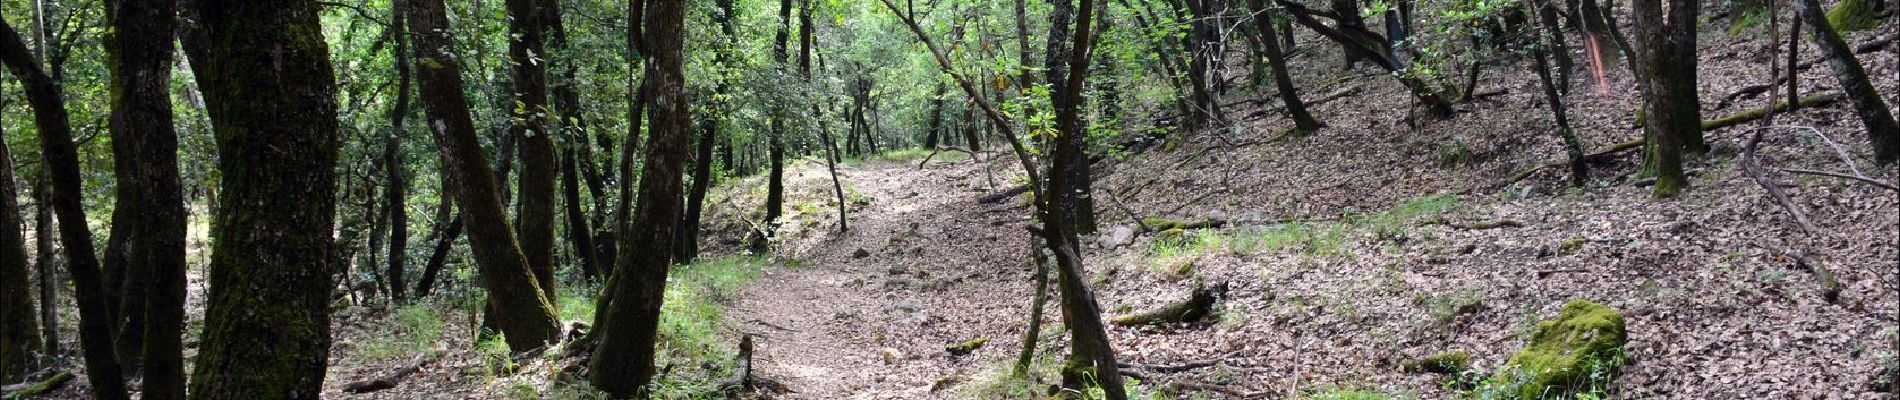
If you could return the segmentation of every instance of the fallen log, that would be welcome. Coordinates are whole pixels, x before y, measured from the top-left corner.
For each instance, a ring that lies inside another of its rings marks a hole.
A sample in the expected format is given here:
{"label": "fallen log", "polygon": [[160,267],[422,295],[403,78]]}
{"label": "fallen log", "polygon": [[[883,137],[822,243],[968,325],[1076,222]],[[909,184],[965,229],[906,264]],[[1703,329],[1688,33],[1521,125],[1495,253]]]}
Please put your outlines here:
{"label": "fallen log", "polygon": [[1419,226],[1438,225],[1444,225],[1453,228],[1465,230],[1485,230],[1501,228],[1522,228],[1524,225],[1516,220],[1506,219],[1465,223],[1458,223],[1450,222],[1440,219],[1435,219],[1420,223]]}
{"label": "fallen log", "polygon": [[[1753,121],[1764,117],[1768,113],[1764,107],[1702,121],[1703,131],[1718,129]],[[1598,162],[1612,158],[1620,152],[1643,147],[1646,141],[1639,139],[1609,146],[1590,153],[1585,156],[1586,162]],[[1843,97],[1838,93],[1832,92],[1812,95],[1798,99],[1797,104],[1799,108],[1806,108],[1827,105],[1838,101]],[[1558,161],[1539,165],[1520,171],[1504,182],[1504,186],[1525,179],[1543,169],[1567,165],[1567,161]],[[1788,102],[1776,103],[1775,112],[1783,112],[1789,109]]]}
{"label": "fallen log", "polygon": [[1191,291],[1187,299],[1154,310],[1112,318],[1110,322],[1115,325],[1125,326],[1156,325],[1170,323],[1197,321],[1211,314],[1223,285],[1219,284],[1212,288],[1197,284]]}
{"label": "fallen log", "polygon": [[[1768,113],[1767,108],[1763,107],[1702,121],[1702,130],[1707,131],[1732,126],[1756,120],[1764,117]],[[1843,96],[1839,93],[1830,92],[1803,97],[1797,100],[1798,107],[1805,108],[1827,105],[1840,100]],[[1776,103],[1774,111],[1778,113],[1787,111],[1790,107],[1786,101]]]}
{"label": "fallen log", "polygon": [[1819,295],[1830,304],[1838,304],[1842,285],[1832,270],[1811,254],[1798,254],[1793,257],[1797,266],[1807,269],[1813,274],[1820,288]]}
{"label": "fallen log", "polygon": [[400,381],[417,372],[428,363],[428,359],[424,357],[418,357],[410,363],[387,374],[375,378],[347,383],[342,387],[344,392],[356,394],[367,393],[394,388]]}
{"label": "fallen log", "polygon": [[1223,227],[1227,224],[1227,221],[1216,219],[1208,219],[1192,222],[1168,219],[1157,216],[1149,216],[1137,221],[1144,231],[1165,231],[1177,229],[1185,230],[1192,229],[1207,229]]}
{"label": "fallen log", "polygon": [[42,395],[62,388],[75,377],[71,372],[60,371],[40,381],[36,382],[7,385],[0,389],[0,393],[4,393],[4,398],[12,399],[17,398],[28,398]]}
{"label": "fallen log", "polygon": [[1009,198],[1028,192],[1031,188],[1026,184],[1011,187],[1000,191],[978,197],[978,202],[982,204],[992,204],[999,203]]}

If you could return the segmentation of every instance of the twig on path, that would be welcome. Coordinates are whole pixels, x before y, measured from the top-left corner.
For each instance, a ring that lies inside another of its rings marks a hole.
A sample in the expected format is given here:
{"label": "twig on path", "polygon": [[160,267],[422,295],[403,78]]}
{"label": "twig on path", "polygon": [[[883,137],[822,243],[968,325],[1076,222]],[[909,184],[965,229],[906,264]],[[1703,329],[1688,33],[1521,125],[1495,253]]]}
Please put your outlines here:
{"label": "twig on path", "polygon": [[789,332],[797,333],[801,331],[784,327],[765,321],[757,319],[749,319],[745,322],[750,323],[755,323],[764,326],[782,331]]}

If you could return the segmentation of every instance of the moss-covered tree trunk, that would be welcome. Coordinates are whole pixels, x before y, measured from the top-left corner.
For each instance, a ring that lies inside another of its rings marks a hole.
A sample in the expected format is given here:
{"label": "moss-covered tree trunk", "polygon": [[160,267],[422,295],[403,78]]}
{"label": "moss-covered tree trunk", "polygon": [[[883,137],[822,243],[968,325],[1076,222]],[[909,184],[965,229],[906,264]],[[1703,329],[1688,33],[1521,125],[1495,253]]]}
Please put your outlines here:
{"label": "moss-covered tree trunk", "polygon": [[128,398],[114,346],[113,322],[92,237],[87,225],[81,190],[82,180],[77,151],[73,142],[66,108],[56,81],[45,73],[38,60],[29,53],[21,37],[10,25],[0,22],[0,59],[22,84],[28,103],[34,111],[34,122],[38,129],[43,165],[50,179],[52,211],[58,216],[60,238],[64,243],[68,269],[73,281],[75,297],[79,306],[81,344],[89,379],[93,385],[95,397],[108,400]]}
{"label": "moss-covered tree trunk", "polygon": [[550,300],[555,297],[555,283],[553,274],[555,199],[559,162],[555,145],[549,132],[547,120],[550,113],[546,72],[545,26],[541,9],[543,0],[506,0],[506,6],[510,22],[508,31],[511,72],[510,79],[515,97],[510,133],[519,143],[520,170],[516,228],[521,250],[540,288]]}
{"label": "moss-covered tree trunk", "polygon": [[1865,129],[1875,151],[1876,161],[1883,166],[1900,160],[1900,124],[1869,79],[1865,69],[1822,12],[1819,2],[1815,0],[1795,0],[1796,9],[1801,19],[1805,21],[1811,38],[1826,59],[1842,89],[1855,106],[1855,110]]}
{"label": "moss-covered tree trunk", "polygon": [[[1107,338],[1099,307],[1086,283],[1075,223],[1069,216],[1078,213],[1064,208],[1078,205],[1046,200],[1039,218],[1044,222],[1042,236],[1057,260],[1058,284],[1065,324],[1071,331],[1072,352],[1064,369],[1064,383],[1074,387],[1082,376],[1091,375],[1098,382],[1109,399],[1118,400],[1127,398],[1112,347]],[[1085,128],[1081,123],[1077,104],[1088,70],[1088,58],[1092,48],[1091,17],[1096,0],[1081,0],[1075,18],[1073,49],[1067,53],[1071,57],[1070,69],[1060,82],[1051,82],[1067,86],[1061,93],[1068,99],[1056,103],[1056,123],[1059,137],[1079,137],[1085,134]],[[1064,193],[1087,188],[1063,172],[1075,168],[1074,163],[1087,163],[1086,154],[1064,154],[1079,151],[1079,147],[1058,145],[1054,149],[1046,193]]]}
{"label": "moss-covered tree trunk", "polygon": [[187,6],[200,40],[186,40],[195,70],[217,141],[221,194],[225,205],[215,211],[204,333],[190,386],[192,399],[314,399],[320,396],[331,343],[329,305],[333,269],[329,260],[335,211],[336,165],[340,140],[334,76],[321,28],[319,4],[306,0],[257,1],[198,0]]}
{"label": "moss-covered tree trunk", "polygon": [[36,321],[37,316],[29,288],[30,274],[24,246],[23,226],[20,217],[12,155],[4,140],[0,140],[0,308],[0,349],[0,384],[15,383],[28,372],[34,358],[33,354],[41,350],[41,340]]}
{"label": "moss-covered tree trunk", "polygon": [[1286,57],[1280,46],[1280,40],[1273,23],[1273,11],[1269,10],[1266,0],[1251,0],[1250,4],[1254,9],[1256,31],[1261,37],[1263,51],[1270,68],[1270,73],[1286,111],[1295,124],[1295,133],[1306,134],[1317,130],[1324,125],[1316,120],[1307,109],[1304,103],[1298,96],[1297,87],[1290,76],[1286,63]]}
{"label": "moss-covered tree trunk", "polygon": [[113,29],[106,46],[112,61],[113,110],[109,121],[117,159],[130,170],[119,172],[119,186],[130,191],[115,208],[130,210],[126,258],[128,271],[121,311],[127,322],[119,333],[121,361],[141,358],[143,370],[143,399],[184,399],[185,379],[182,360],[186,274],[185,255],[186,220],[178,162],[178,138],[173,126],[170,92],[176,5],[172,0],[116,0],[107,3],[108,19]]}
{"label": "moss-covered tree trunk", "polygon": [[1695,0],[1668,0],[1669,10],[1663,10],[1663,0],[1634,0],[1631,11],[1635,17],[1637,59],[1641,65],[1640,86],[1643,92],[1646,135],[1649,139],[1649,168],[1657,175],[1653,194],[1658,197],[1672,197],[1688,184],[1682,166],[1685,153],[1699,153],[1703,151],[1699,102],[1696,90],[1696,20],[1697,8]]}
{"label": "moss-covered tree trunk", "polygon": [[559,327],[552,307],[530,270],[511,229],[499,193],[500,187],[482,152],[468,104],[462,94],[461,61],[451,53],[453,41],[445,7],[441,0],[412,0],[409,6],[408,24],[412,30],[413,50],[419,67],[416,72],[420,99],[425,109],[429,127],[434,137],[456,204],[463,209],[464,224],[476,262],[494,308],[491,319],[504,335],[511,349],[525,352],[558,339]]}
{"label": "moss-covered tree trunk", "polygon": [[687,132],[691,119],[685,90],[683,46],[687,3],[683,0],[657,0],[649,3],[644,23],[650,60],[645,72],[652,96],[648,112],[651,120],[633,229],[620,237],[623,252],[610,290],[615,301],[603,312],[608,314],[606,325],[600,326],[599,346],[592,359],[590,381],[597,387],[618,398],[644,396],[645,387],[655,375],[654,359],[660,314],[671,257],[672,240],[681,214],[682,175],[691,141]]}

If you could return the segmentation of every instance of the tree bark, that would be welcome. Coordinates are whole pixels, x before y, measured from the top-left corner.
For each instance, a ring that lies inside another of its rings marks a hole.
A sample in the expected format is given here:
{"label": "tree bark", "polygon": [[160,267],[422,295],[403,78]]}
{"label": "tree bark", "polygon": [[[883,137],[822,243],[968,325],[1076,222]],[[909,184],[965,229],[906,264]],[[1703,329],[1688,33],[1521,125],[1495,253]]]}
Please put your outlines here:
{"label": "tree bark", "polygon": [[131,189],[114,208],[132,210],[128,230],[127,277],[121,311],[127,322],[120,331],[119,352],[122,361],[143,358],[143,363],[126,363],[143,366],[143,399],[184,399],[185,379],[182,358],[182,338],[184,326],[186,217],[177,157],[178,147],[169,94],[176,6],[172,0],[121,0],[107,2],[108,18],[113,29],[106,47],[113,60],[113,110],[109,122],[115,145],[115,159],[123,158],[130,171],[119,172],[121,190]]}
{"label": "tree bark", "polygon": [[620,237],[623,252],[611,289],[614,293],[606,324],[599,327],[600,345],[592,359],[590,382],[614,397],[646,396],[644,386],[655,376],[654,359],[659,321],[674,235],[680,215],[681,176],[690,143],[687,130],[691,120],[685,91],[683,43],[686,5],[684,0],[654,0],[645,16],[646,41],[651,57],[645,72],[652,95],[648,113],[652,119],[633,230]]}
{"label": "tree bark", "polygon": [[319,398],[330,347],[329,290],[332,286],[332,269],[328,264],[335,210],[336,174],[339,140],[334,77],[319,18],[320,8],[315,1],[263,1],[197,0],[188,7],[204,41],[185,41],[190,53],[206,56],[192,59],[218,144],[221,194],[227,205],[216,210],[203,338],[190,387],[192,399]]}
{"label": "tree bark", "polygon": [[1661,0],[1634,0],[1631,13],[1635,16],[1637,58],[1642,66],[1641,86],[1644,96],[1645,123],[1650,151],[1649,163],[1657,178],[1653,193],[1657,197],[1673,197],[1688,183],[1682,168],[1683,152],[1698,153],[1702,150],[1699,101],[1696,90],[1696,2],[1692,0],[1668,0],[1669,8],[1666,20]]}
{"label": "tree bark", "polygon": [[48,173],[51,186],[51,207],[58,217],[60,237],[65,244],[68,268],[73,280],[75,296],[80,309],[80,333],[86,368],[93,384],[95,397],[111,400],[128,398],[114,346],[113,322],[98,259],[95,255],[92,235],[87,226],[81,188],[82,180],[76,147],[72,140],[68,116],[58,83],[44,72],[39,63],[28,51],[20,36],[10,25],[0,22],[0,58],[20,81],[26,93],[27,102],[32,106],[42,152],[43,167]]}
{"label": "tree bark", "polygon": [[525,259],[510,227],[499,194],[500,188],[482,153],[468,105],[462,94],[461,63],[450,52],[453,42],[444,5],[441,0],[412,0],[409,7],[408,23],[415,33],[411,35],[416,56],[422,66],[417,72],[421,101],[425,108],[444,168],[449,171],[448,185],[453,188],[455,203],[462,208],[471,248],[493,305],[498,312],[491,317],[512,349],[519,352],[541,347],[558,338],[560,328],[553,309]]}
{"label": "tree bark", "polygon": [[[712,119],[722,115],[720,111],[716,109],[701,113],[702,124],[694,158],[693,181],[686,204],[687,209],[681,223],[675,248],[675,257],[680,264],[692,263],[698,256],[701,221],[706,195],[712,183],[713,152],[718,139],[719,121]],[[712,17],[720,29],[720,47],[715,50],[714,61],[716,65],[725,66],[731,64],[731,55],[738,39],[735,22],[736,17],[736,0],[716,0],[715,5],[720,11]],[[724,78],[715,78],[714,93],[707,103],[720,108],[730,90],[730,85]],[[730,148],[728,144],[726,168],[731,169]]]}
{"label": "tree bark", "polygon": [[1843,91],[1855,106],[1856,113],[1863,124],[1873,148],[1878,165],[1885,166],[1900,160],[1900,125],[1868,77],[1865,69],[1828,20],[1818,1],[1814,0],[1795,0],[1796,12],[1806,24],[1812,40],[1827,60]]}
{"label": "tree bark", "polygon": [[507,0],[506,5],[511,22],[509,28],[509,52],[513,90],[516,98],[510,134],[517,138],[520,161],[520,176],[518,182],[519,200],[516,213],[516,231],[522,253],[541,290],[548,299],[556,298],[553,270],[555,201],[559,162],[555,146],[548,128],[547,118],[549,114],[546,70],[545,27],[540,9],[543,0]]}
{"label": "tree bark", "polygon": [[0,344],[0,383],[17,382],[29,372],[36,353],[41,350],[41,339],[36,322],[37,317],[29,287],[30,275],[24,244],[24,229],[20,215],[12,156],[5,140],[0,140],[0,308]]}
{"label": "tree bark", "polygon": [[55,219],[51,209],[51,185],[43,170],[33,181],[34,185],[32,195],[35,206],[35,240],[36,264],[39,281],[40,326],[42,339],[45,343],[42,350],[47,354],[61,354],[58,326],[59,317],[57,313],[60,281],[57,270],[59,266],[54,231]]}

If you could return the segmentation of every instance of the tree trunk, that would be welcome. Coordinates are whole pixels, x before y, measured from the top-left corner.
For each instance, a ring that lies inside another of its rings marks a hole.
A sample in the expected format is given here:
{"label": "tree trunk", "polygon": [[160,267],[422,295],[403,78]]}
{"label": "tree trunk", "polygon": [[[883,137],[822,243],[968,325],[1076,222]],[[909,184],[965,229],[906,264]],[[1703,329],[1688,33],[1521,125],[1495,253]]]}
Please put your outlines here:
{"label": "tree trunk", "polygon": [[1032,244],[1029,254],[1034,270],[1033,274],[1034,290],[1031,300],[1028,321],[1028,326],[1023,339],[1023,346],[1012,369],[1012,376],[1019,378],[1026,377],[1033,362],[1033,358],[1041,333],[1042,317],[1047,299],[1049,279],[1047,260],[1043,253],[1044,246]]}
{"label": "tree trunk", "polygon": [[38,62],[28,51],[20,36],[10,25],[0,22],[0,58],[19,80],[33,109],[42,151],[43,167],[50,175],[52,208],[60,224],[59,233],[63,242],[80,312],[80,332],[86,368],[96,397],[109,400],[128,398],[114,346],[113,326],[99,264],[85,215],[81,187],[84,178],[80,173],[78,155],[71,136],[68,114],[57,83],[42,70]]}
{"label": "tree trunk", "polygon": [[654,359],[660,313],[669,266],[674,230],[680,217],[681,178],[690,143],[687,130],[691,119],[685,92],[683,45],[686,5],[684,0],[655,0],[645,17],[646,39],[651,58],[645,72],[652,96],[648,112],[652,120],[634,224],[637,229],[623,234],[620,239],[624,249],[612,287],[614,300],[605,312],[609,314],[606,324],[599,327],[600,345],[592,359],[590,382],[614,397],[644,396],[644,386],[655,376]]}
{"label": "tree trunk", "polygon": [[313,1],[255,1],[197,0],[188,8],[204,41],[185,41],[204,57],[192,59],[217,139],[221,194],[227,205],[216,210],[205,327],[190,390],[193,399],[319,398],[331,344],[329,310],[332,268],[327,264],[335,212],[336,174],[339,140],[334,77],[319,21],[320,6]]}
{"label": "tree trunk", "polygon": [[1189,39],[1193,45],[1186,49],[1192,53],[1188,74],[1193,85],[1195,116],[1187,120],[1189,126],[1222,129],[1230,124],[1220,104],[1218,87],[1223,79],[1222,56],[1225,52],[1225,41],[1220,32],[1220,19],[1225,11],[1225,0],[1186,0],[1191,16]]}
{"label": "tree trunk", "polygon": [[116,209],[134,210],[128,231],[127,275],[121,312],[127,322],[120,331],[121,360],[143,359],[143,363],[126,363],[144,366],[142,398],[148,399],[184,399],[186,390],[182,358],[186,280],[185,250],[186,220],[177,156],[178,146],[169,94],[175,23],[175,2],[168,0],[126,0],[107,3],[108,17],[113,28],[106,47],[113,60],[113,110],[110,124],[117,159],[123,157],[131,171],[120,172],[120,188],[131,188],[129,200],[118,203]]}
{"label": "tree trunk", "polygon": [[1550,105],[1560,137],[1564,142],[1571,170],[1571,184],[1575,187],[1583,187],[1588,176],[1582,145],[1569,124],[1567,113],[1558,85],[1552,79],[1547,53],[1551,47],[1547,44],[1562,40],[1556,17],[1556,7],[1552,0],[1546,0],[1544,4],[1531,6],[1540,8],[1543,16],[1538,35],[1541,45],[1535,47],[1534,53],[1536,72],[1542,86],[1547,103]]}
{"label": "tree trunk", "polygon": [[1877,164],[1884,166],[1900,160],[1900,122],[1896,122],[1892,113],[1870,81],[1863,66],[1827,19],[1817,0],[1795,0],[1796,12],[1809,28],[1810,37],[1828,62],[1843,91],[1854,104],[1856,113],[1864,126],[1875,153]]}
{"label": "tree trunk", "polygon": [[464,225],[463,216],[458,212],[440,230],[440,235],[433,250],[423,269],[415,290],[416,298],[425,297],[430,294],[439,273],[445,264],[447,255],[452,248],[453,244],[460,235]]}
{"label": "tree trunk", "polygon": [[1251,0],[1251,6],[1257,10],[1254,14],[1257,31],[1260,35],[1263,49],[1271,70],[1271,74],[1285,109],[1295,124],[1295,132],[1301,134],[1311,133],[1324,126],[1311,115],[1297,93],[1297,87],[1291,78],[1286,65],[1286,57],[1280,46],[1280,40],[1273,26],[1273,14],[1268,8],[1265,0]]}
{"label": "tree trunk", "polygon": [[1692,0],[1668,0],[1669,8],[1666,20],[1661,0],[1636,0],[1631,3],[1637,31],[1637,57],[1642,66],[1641,86],[1644,94],[1645,123],[1650,151],[1649,163],[1657,178],[1654,190],[1655,197],[1673,197],[1688,183],[1682,168],[1683,152],[1696,153],[1702,151],[1700,110],[1696,89],[1696,3]]}
{"label": "tree trunk", "polygon": [[[686,203],[687,209],[682,219],[675,245],[675,257],[680,264],[692,263],[698,257],[700,228],[705,199],[712,182],[713,151],[718,140],[719,122],[711,118],[722,113],[715,111],[701,114],[702,124],[694,158],[693,182]],[[720,11],[712,17],[721,30],[720,42],[723,46],[715,50],[715,63],[722,66],[729,65],[738,37],[734,21],[736,14],[736,0],[718,0],[714,2]],[[722,78],[716,78],[714,93],[708,104],[720,106],[730,90],[730,85]],[[730,147],[727,145],[726,168],[731,170]]]}
{"label": "tree trunk", "polygon": [[[817,119],[819,140],[827,153],[823,154],[838,204],[839,231],[843,232],[849,230],[846,212],[847,202],[837,172],[837,163],[839,159],[837,146],[828,129],[828,120],[819,104],[814,103],[811,107],[811,115]],[[800,73],[808,84],[814,83],[815,76],[812,71],[812,55],[814,51],[814,25],[812,19],[814,5],[812,0],[805,0],[801,5],[800,19],[800,46],[799,65]]]}
{"label": "tree trunk", "polygon": [[1045,81],[1050,83],[1051,102],[1058,119],[1059,134],[1052,141],[1057,150],[1052,152],[1052,159],[1073,158],[1052,164],[1062,166],[1051,170],[1051,180],[1063,179],[1071,190],[1053,191],[1065,220],[1071,223],[1070,227],[1079,234],[1093,233],[1096,229],[1086,151],[1086,129],[1080,125],[1079,116],[1074,130],[1062,129],[1060,119],[1063,113],[1079,114],[1082,87],[1067,85],[1071,68],[1087,71],[1087,54],[1073,54],[1088,45],[1083,42],[1071,50],[1070,24],[1085,26],[1092,21],[1079,21],[1088,15],[1076,16],[1072,2],[1065,0],[1056,0],[1050,13],[1051,23],[1045,55]]}
{"label": "tree trunk", "polygon": [[[770,242],[776,234],[779,219],[783,214],[784,191],[783,179],[784,171],[784,144],[786,111],[775,105],[769,119],[769,162],[768,191],[765,203],[764,219],[761,228],[753,234],[750,250],[755,253],[762,253],[769,249]],[[789,42],[792,0],[780,0],[780,26],[775,36],[774,58],[781,69],[789,60]]]}
{"label": "tree trunk", "polygon": [[548,129],[547,117],[549,113],[544,39],[545,28],[540,7],[543,0],[507,0],[506,5],[511,22],[509,26],[511,81],[516,98],[511,135],[517,138],[521,165],[518,186],[520,200],[517,206],[516,232],[523,255],[545,297],[552,299],[556,297],[553,270],[555,201],[559,162],[555,145]]}
{"label": "tree trunk", "polygon": [[61,354],[58,326],[58,300],[61,281],[57,271],[59,262],[54,234],[54,216],[51,209],[51,185],[43,170],[34,180],[34,187],[32,195],[35,206],[35,244],[36,262],[39,284],[40,328],[44,354]]}
{"label": "tree trunk", "polygon": [[492,305],[499,311],[491,317],[514,351],[525,351],[543,346],[559,338],[559,327],[553,309],[516,242],[498,193],[500,189],[483,156],[468,106],[463,96],[459,61],[450,52],[453,42],[444,5],[440,0],[412,0],[407,21],[413,29],[414,52],[423,67],[417,73],[421,101],[425,107],[444,167],[450,173],[447,185],[453,189],[456,204],[462,208],[471,247]]}
{"label": "tree trunk", "polygon": [[404,164],[402,144],[408,132],[404,123],[410,110],[410,93],[411,79],[408,58],[408,48],[406,24],[400,16],[405,15],[406,1],[393,1],[392,8],[391,30],[395,43],[393,60],[398,82],[395,103],[390,111],[391,130],[385,141],[383,157],[387,177],[385,199],[390,228],[387,279],[391,302],[402,302],[405,297],[406,281],[405,277],[408,236],[408,221],[406,199],[408,184],[403,170]]}
{"label": "tree trunk", "polygon": [[36,313],[29,288],[30,277],[24,244],[24,227],[20,218],[12,155],[5,140],[0,140],[0,308],[0,334],[0,383],[15,383],[31,371],[35,353],[41,350],[41,339],[35,319]]}
{"label": "tree trunk", "polygon": [[[580,183],[584,177],[588,182],[596,201],[596,212],[601,209],[602,188],[598,176],[587,172],[592,165],[590,145],[586,139],[589,135],[583,118],[578,90],[577,67],[571,62],[562,66],[553,91],[560,119],[558,125],[567,148],[562,157],[562,190],[566,209],[569,241],[574,248],[583,274],[590,278],[600,278],[599,253],[592,239],[593,232],[586,212],[582,207]],[[542,17],[548,29],[551,44],[557,49],[572,50],[568,43],[560,0],[544,0]]]}

